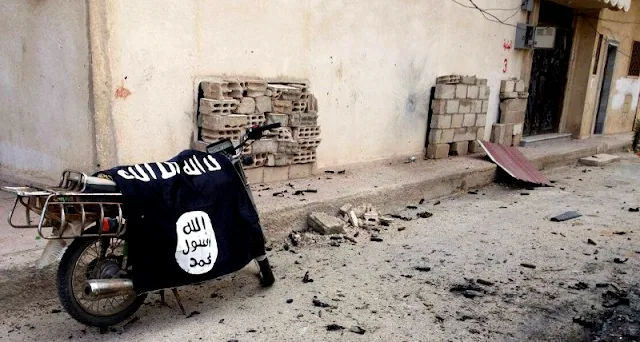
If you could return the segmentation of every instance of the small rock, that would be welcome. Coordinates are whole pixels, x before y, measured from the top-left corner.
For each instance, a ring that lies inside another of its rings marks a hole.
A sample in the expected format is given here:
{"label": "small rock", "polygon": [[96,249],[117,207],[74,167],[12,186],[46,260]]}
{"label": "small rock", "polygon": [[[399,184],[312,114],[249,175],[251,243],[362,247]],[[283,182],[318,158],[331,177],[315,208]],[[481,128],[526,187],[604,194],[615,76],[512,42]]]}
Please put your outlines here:
{"label": "small rock", "polygon": [[472,190],[468,191],[468,194],[472,194],[474,195],[478,194],[478,191],[476,190]]}
{"label": "small rock", "polygon": [[589,238],[587,241],[588,244],[591,245],[596,245],[596,244],[593,240]]}
{"label": "small rock", "polygon": [[370,241],[378,242],[382,242],[384,240],[381,237],[377,236],[371,236],[370,239]]}
{"label": "small rock", "polygon": [[431,267],[427,266],[417,266],[413,268],[416,270],[422,272],[429,272],[431,269]]}
{"label": "small rock", "polygon": [[366,330],[358,326],[353,326],[348,330],[351,332],[362,335],[365,334]]}
{"label": "small rock", "polygon": [[330,324],[326,326],[327,331],[336,331],[343,330],[344,328],[344,327],[337,324]]}
{"label": "small rock", "polygon": [[568,286],[569,289],[579,290],[583,290],[589,288],[589,286],[588,284],[581,281],[573,285]]}
{"label": "small rock", "polygon": [[405,207],[408,209],[414,210],[419,208],[418,207],[413,205],[409,205]]}
{"label": "small rock", "polygon": [[531,194],[527,192],[523,192],[521,193],[520,194],[520,195],[525,196],[527,196]]}
{"label": "small rock", "polygon": [[628,211],[631,212],[640,212],[640,207],[637,207],[633,208],[629,208]]}
{"label": "small rock", "polygon": [[428,218],[432,216],[433,216],[433,214],[429,212],[425,211],[423,212],[416,213],[418,214],[416,215],[420,218]]}
{"label": "small rock", "polygon": [[536,268],[536,265],[528,263],[521,263],[520,265],[523,267],[534,269]]}
{"label": "small rock", "polygon": [[313,282],[313,278],[312,280],[309,275],[309,271],[306,271],[303,277],[302,282],[305,283],[309,283]]}
{"label": "small rock", "polygon": [[403,231],[407,228],[405,227],[400,227],[396,230],[401,231]]}
{"label": "small rock", "polygon": [[329,245],[333,247],[340,247],[340,243],[337,241],[331,241]]}
{"label": "small rock", "polygon": [[250,333],[254,333],[258,331],[255,329],[248,329],[247,332]]}
{"label": "small rock", "polygon": [[327,303],[321,301],[317,299],[313,299],[312,302],[314,306],[319,307],[325,308],[330,307],[331,307],[331,305]]}
{"label": "small rock", "polygon": [[615,257],[617,258],[614,258],[614,263],[622,264],[628,261],[628,258],[626,258],[623,260],[619,258]]}
{"label": "small rock", "polygon": [[476,280],[477,283],[482,285],[489,286],[493,286],[494,284],[493,282],[482,279],[481,280],[480,278]]}
{"label": "small rock", "polygon": [[293,299],[288,299],[287,298],[286,303],[289,304],[293,303]]}
{"label": "small rock", "polygon": [[425,201],[425,199],[423,198],[419,201],[419,205],[422,205]]}
{"label": "small rock", "polygon": [[289,237],[290,240],[292,245],[295,247],[296,247],[299,245],[300,237],[301,239],[300,235],[294,232],[291,232],[288,237]]}
{"label": "small rock", "polygon": [[441,201],[437,200],[439,201],[437,201],[432,205],[436,206],[441,204]]}
{"label": "small rock", "polygon": [[59,309],[53,309],[49,312],[53,314],[57,313],[59,313],[62,311]]}
{"label": "small rock", "polygon": [[383,216],[382,215],[379,219],[381,225],[385,226],[389,226],[390,224],[394,222],[394,219],[389,217]]}
{"label": "small rock", "polygon": [[597,283],[595,284],[596,288],[604,288],[609,286],[609,284],[607,283]]}

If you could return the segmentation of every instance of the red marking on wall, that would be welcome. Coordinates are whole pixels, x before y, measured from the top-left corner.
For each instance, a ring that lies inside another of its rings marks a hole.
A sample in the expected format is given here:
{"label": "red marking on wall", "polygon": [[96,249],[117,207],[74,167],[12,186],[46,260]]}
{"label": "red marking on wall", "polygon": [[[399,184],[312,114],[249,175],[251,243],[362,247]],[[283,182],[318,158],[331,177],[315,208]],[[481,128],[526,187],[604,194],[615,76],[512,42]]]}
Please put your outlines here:
{"label": "red marking on wall", "polygon": [[125,99],[132,94],[130,90],[129,90],[123,86],[119,86],[116,90],[115,93],[115,97]]}
{"label": "red marking on wall", "polygon": [[503,47],[505,51],[510,51],[512,48],[512,41],[508,40],[504,40],[503,43]]}
{"label": "red marking on wall", "polygon": [[506,73],[508,69],[508,60],[506,57],[503,62],[503,66],[502,71],[504,73]]}

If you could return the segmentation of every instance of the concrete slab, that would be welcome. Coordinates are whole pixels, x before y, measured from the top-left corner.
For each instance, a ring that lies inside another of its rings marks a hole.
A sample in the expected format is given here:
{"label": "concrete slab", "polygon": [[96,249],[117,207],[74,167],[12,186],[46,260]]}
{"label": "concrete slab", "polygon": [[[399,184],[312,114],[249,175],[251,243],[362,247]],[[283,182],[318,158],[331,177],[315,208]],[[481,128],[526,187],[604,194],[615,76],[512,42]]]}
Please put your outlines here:
{"label": "concrete slab", "polygon": [[620,156],[608,154],[597,154],[592,156],[580,158],[579,161],[582,164],[589,166],[602,166],[611,163],[620,159]]}

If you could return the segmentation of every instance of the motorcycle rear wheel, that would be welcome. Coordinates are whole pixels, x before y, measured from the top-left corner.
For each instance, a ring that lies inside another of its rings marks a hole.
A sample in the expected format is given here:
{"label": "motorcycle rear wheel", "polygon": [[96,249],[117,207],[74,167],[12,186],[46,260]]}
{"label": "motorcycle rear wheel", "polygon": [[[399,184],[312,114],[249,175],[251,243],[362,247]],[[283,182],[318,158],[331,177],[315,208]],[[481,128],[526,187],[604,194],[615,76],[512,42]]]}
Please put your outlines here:
{"label": "motorcycle rear wheel", "polygon": [[[122,322],[135,313],[144,302],[146,298],[146,294],[137,295],[133,294],[117,296],[95,300],[85,295],[84,290],[86,280],[119,277],[118,273],[121,263],[122,251],[124,239],[118,238],[81,238],[73,241],[66,250],[59,264],[57,276],[57,286],[59,298],[62,305],[72,318],[85,325],[99,327],[108,327]],[[107,248],[102,248],[108,240]]]}

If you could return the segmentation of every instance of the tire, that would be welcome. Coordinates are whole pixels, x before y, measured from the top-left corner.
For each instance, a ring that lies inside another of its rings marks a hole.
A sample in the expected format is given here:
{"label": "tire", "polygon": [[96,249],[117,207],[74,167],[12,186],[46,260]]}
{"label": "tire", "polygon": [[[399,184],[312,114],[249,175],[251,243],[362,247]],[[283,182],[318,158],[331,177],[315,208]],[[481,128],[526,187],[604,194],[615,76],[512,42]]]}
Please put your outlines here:
{"label": "tire", "polygon": [[78,301],[74,293],[72,284],[74,269],[78,260],[87,248],[96,242],[99,238],[80,238],[74,240],[69,246],[63,255],[58,268],[57,279],[57,286],[59,298],[63,307],[72,318],[88,326],[103,327],[108,327],[122,322],[135,313],[144,302],[146,298],[146,293],[139,295],[129,304],[121,310],[116,313],[109,315],[96,315],[86,311]]}
{"label": "tire", "polygon": [[269,287],[273,285],[275,281],[274,275],[267,257],[263,260],[258,262],[261,278],[261,283],[263,287]]}

